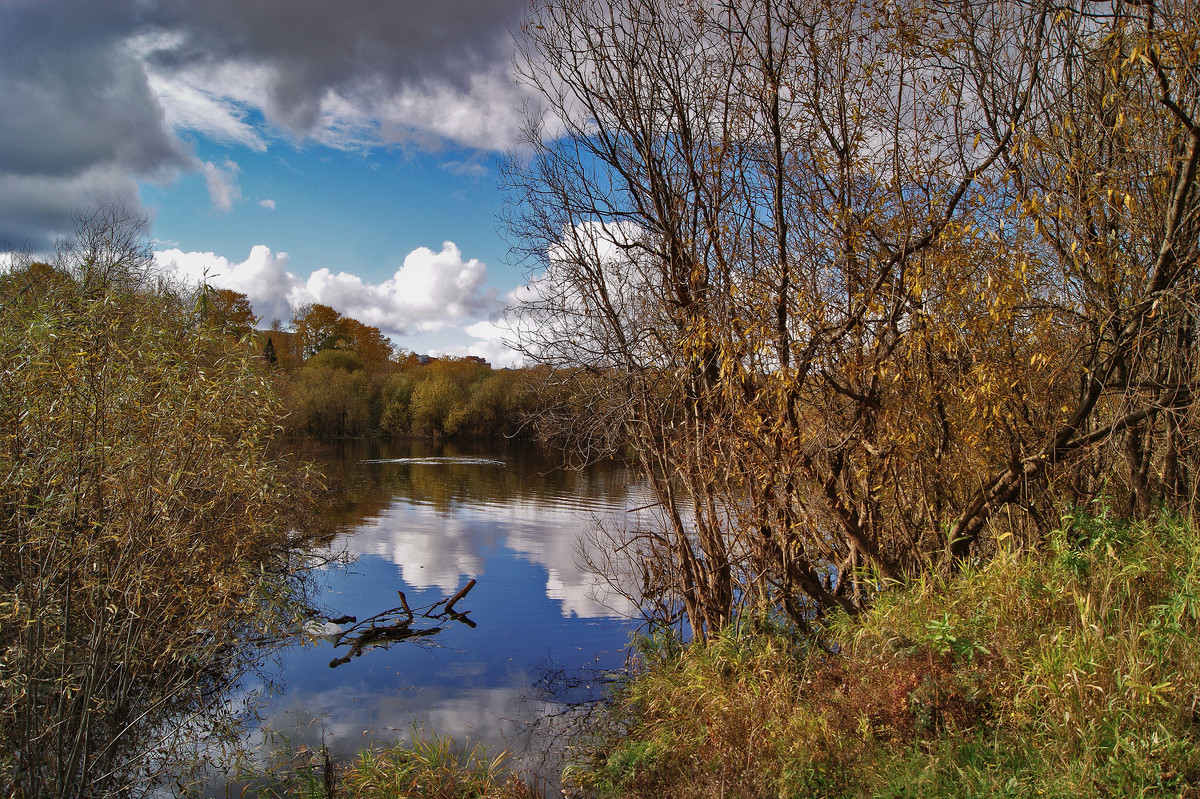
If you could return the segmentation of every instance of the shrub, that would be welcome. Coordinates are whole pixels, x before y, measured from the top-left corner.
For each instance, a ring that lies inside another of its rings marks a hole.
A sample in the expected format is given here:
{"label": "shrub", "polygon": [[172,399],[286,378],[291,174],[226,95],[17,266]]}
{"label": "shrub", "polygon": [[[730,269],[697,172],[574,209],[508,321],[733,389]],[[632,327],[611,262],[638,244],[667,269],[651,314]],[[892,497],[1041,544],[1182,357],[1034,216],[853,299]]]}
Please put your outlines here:
{"label": "shrub", "polygon": [[383,388],[383,411],[380,425],[383,432],[396,436],[406,433],[409,427],[409,407],[415,386],[413,379],[404,373],[391,376]]}
{"label": "shrub", "polygon": [[457,431],[451,422],[455,409],[463,405],[467,392],[445,374],[437,374],[418,383],[413,391],[409,405],[410,423],[410,431],[417,435],[439,437],[445,435],[452,435]]}
{"label": "shrub", "polygon": [[134,795],[212,752],[203,734],[233,731],[234,711],[221,703],[222,694],[256,663],[247,639],[270,640],[290,627],[301,596],[293,574],[294,534],[291,519],[303,508],[288,464],[266,454],[277,429],[277,405],[259,359],[219,329],[198,323],[187,299],[149,279],[149,256],[136,224],[117,209],[106,209],[81,221],[73,244],[61,248],[55,264],[19,268],[0,278],[0,475],[0,794],[20,796]]}
{"label": "shrub", "polygon": [[363,361],[354,353],[347,350],[335,349],[324,349],[309,357],[304,363],[304,368],[312,368],[339,369],[346,372],[360,371],[364,369]]}
{"label": "shrub", "polygon": [[287,423],[290,430],[315,436],[331,437],[358,436],[370,432],[372,402],[369,377],[362,371],[353,371],[325,366],[306,366],[293,373],[287,387],[287,403],[289,410]]}

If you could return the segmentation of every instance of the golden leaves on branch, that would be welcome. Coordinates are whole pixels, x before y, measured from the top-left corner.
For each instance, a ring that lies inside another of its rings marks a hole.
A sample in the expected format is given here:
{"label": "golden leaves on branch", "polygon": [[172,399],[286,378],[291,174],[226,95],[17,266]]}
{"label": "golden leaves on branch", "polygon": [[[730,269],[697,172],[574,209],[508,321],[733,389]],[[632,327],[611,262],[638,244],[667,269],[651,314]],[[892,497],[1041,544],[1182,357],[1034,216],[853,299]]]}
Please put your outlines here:
{"label": "golden leaves on branch", "polygon": [[[541,304],[542,319],[565,319],[570,333],[543,335],[529,353],[556,365],[583,351],[608,355],[582,369],[594,400],[576,429],[619,440],[641,457],[667,502],[693,506],[696,518],[674,525],[670,556],[686,614],[703,610],[708,584],[688,570],[693,561],[724,575],[739,597],[785,607],[801,627],[831,607],[860,608],[880,585],[985,557],[999,545],[1036,545],[1055,516],[1051,497],[1089,497],[1120,483],[1142,503],[1163,485],[1180,501],[1200,469],[1185,441],[1194,376],[1200,142],[1197,26],[1184,3],[1103,7],[1081,16],[1042,4],[884,5],[868,2],[730,3],[697,18],[651,13],[643,3],[538,3],[528,46],[531,85],[543,91],[564,135],[553,143],[530,140],[533,157],[514,172],[530,208],[517,235],[555,282],[596,297],[636,275],[642,304],[583,314],[568,295]],[[624,230],[622,257],[554,257],[571,230]],[[987,528],[1001,508],[1012,509],[995,535]]]}

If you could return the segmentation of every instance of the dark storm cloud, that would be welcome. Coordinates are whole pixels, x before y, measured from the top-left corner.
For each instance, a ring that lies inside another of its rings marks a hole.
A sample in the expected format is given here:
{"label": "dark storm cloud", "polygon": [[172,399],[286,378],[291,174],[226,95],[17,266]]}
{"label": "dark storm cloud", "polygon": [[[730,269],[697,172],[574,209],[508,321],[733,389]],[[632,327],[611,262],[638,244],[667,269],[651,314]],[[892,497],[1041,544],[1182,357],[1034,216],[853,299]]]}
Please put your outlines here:
{"label": "dark storm cloud", "polygon": [[117,198],[138,209],[136,180],[163,179],[204,168],[178,136],[188,130],[220,137],[222,128],[236,131],[224,140],[248,142],[235,134],[247,110],[259,110],[268,121],[291,134],[344,146],[395,142],[428,145],[448,140],[475,147],[499,146],[504,127],[494,118],[510,104],[503,91],[511,49],[510,30],[519,23],[524,0],[217,0],[198,2],[139,0],[0,0],[0,248],[28,243],[38,249],[68,229],[75,208]]}
{"label": "dark storm cloud", "polygon": [[0,161],[11,174],[62,177],[79,174],[95,164],[116,163],[137,174],[148,174],[163,166],[182,165],[185,159],[176,140],[164,129],[162,113],[140,66],[111,52],[93,47],[65,53],[49,53],[38,56],[35,63],[21,75],[12,69],[0,94],[5,112],[0,119]]}
{"label": "dark storm cloud", "polygon": [[524,7],[521,0],[354,0],[348,3],[325,0],[224,0],[204,3],[163,3],[155,9],[154,17],[165,29],[186,34],[184,44],[154,55],[156,63],[167,69],[225,60],[247,61],[268,67],[274,75],[269,89],[270,114],[301,133],[315,125],[325,91],[333,89],[351,94],[384,93],[435,82],[465,91],[471,77],[498,64],[507,64],[511,50],[510,29],[517,25]]}
{"label": "dark storm cloud", "polygon": [[0,246],[43,248],[70,228],[71,216],[81,206],[125,198],[137,209],[135,177],[149,177],[188,166],[190,158],[174,136],[164,126],[162,110],[149,87],[144,69],[122,50],[123,37],[133,24],[127,7],[87,3],[0,2]]}

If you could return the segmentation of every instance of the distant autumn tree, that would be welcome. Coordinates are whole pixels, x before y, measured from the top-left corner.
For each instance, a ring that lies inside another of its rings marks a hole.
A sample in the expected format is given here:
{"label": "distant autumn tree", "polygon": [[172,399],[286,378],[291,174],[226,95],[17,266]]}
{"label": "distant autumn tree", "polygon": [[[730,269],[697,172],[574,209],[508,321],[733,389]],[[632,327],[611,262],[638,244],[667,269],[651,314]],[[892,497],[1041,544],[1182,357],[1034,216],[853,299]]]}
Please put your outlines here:
{"label": "distant autumn tree", "polygon": [[291,321],[292,330],[299,337],[305,359],[324,349],[346,348],[349,343],[349,338],[344,317],[336,310],[326,305],[309,303],[297,308]]}
{"label": "distant autumn tree", "polygon": [[379,329],[343,315],[331,307],[320,304],[307,304],[297,309],[292,320],[292,329],[301,340],[306,359],[325,349],[341,349],[353,351],[369,369],[381,369],[388,365],[393,355],[393,344]]}
{"label": "distant autumn tree", "polygon": [[300,341],[305,357],[303,367],[291,373],[284,388],[288,412],[287,426],[293,432],[316,436],[357,436],[379,433],[386,402],[381,395],[390,374],[396,368],[391,341],[379,329],[346,316],[325,304],[309,304],[297,309],[292,321],[293,333]]}
{"label": "distant autumn tree", "polygon": [[351,318],[343,318],[343,325],[348,347],[360,358],[368,369],[377,371],[390,366],[393,355],[393,347],[390,339],[377,328]]}
{"label": "distant autumn tree", "polygon": [[247,295],[230,289],[217,289],[205,284],[201,289],[198,302],[200,314],[205,323],[240,338],[249,334],[253,330],[257,320]]}

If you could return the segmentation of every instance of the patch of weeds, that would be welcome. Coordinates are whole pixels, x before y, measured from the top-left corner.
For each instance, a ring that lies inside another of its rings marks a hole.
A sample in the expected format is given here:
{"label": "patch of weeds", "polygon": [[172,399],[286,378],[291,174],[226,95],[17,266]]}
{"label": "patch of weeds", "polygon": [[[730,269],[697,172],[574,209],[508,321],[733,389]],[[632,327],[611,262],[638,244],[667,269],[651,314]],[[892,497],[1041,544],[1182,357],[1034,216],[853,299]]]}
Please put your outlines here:
{"label": "patch of weeds", "polygon": [[859,616],[825,620],[823,645],[808,648],[793,632],[753,625],[732,630],[704,646],[656,640],[639,673],[608,708],[617,722],[576,771],[577,785],[605,785],[600,797],[749,797],[1073,797],[1116,796],[1200,798],[1200,537],[1189,523],[1169,518],[1134,524],[1110,517],[1101,505],[1092,516],[1072,508],[1044,550],[1000,553],[988,564],[966,568],[952,578],[927,576],[878,597],[875,606]]}
{"label": "patch of weeds", "polygon": [[260,769],[242,774],[245,785],[241,795],[261,799],[461,799],[539,799],[541,792],[507,769],[508,751],[493,756],[484,746],[462,748],[450,737],[413,730],[408,741],[388,747],[363,750],[349,764],[332,764],[327,748],[312,750],[303,745],[294,748],[285,740],[283,750],[277,749],[273,762]]}
{"label": "patch of weeds", "polygon": [[414,731],[408,742],[381,749],[365,751],[339,772],[341,795],[374,799],[400,799],[404,797],[419,797],[433,799],[522,799],[535,797],[534,790],[507,770],[508,751],[493,756],[485,746],[477,745],[469,749],[461,747],[451,737]]}
{"label": "patch of weeds", "polygon": [[972,662],[976,654],[989,654],[987,648],[961,633],[956,631],[956,626],[949,612],[943,612],[940,617],[929,620],[925,626],[925,639],[931,648],[940,655],[954,655]]}

